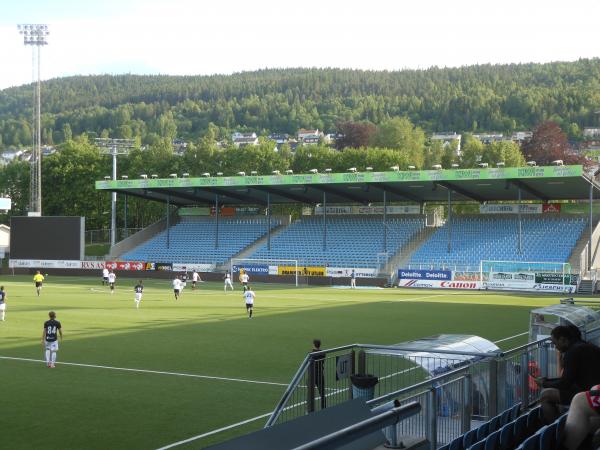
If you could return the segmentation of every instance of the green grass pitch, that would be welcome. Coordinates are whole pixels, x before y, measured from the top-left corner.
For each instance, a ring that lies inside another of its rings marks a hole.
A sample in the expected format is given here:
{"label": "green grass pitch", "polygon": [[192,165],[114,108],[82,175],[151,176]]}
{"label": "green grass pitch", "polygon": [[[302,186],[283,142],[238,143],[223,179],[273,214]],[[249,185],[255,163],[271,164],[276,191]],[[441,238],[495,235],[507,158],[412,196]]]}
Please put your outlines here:
{"label": "green grass pitch", "polygon": [[[345,290],[256,284],[255,318],[248,320],[238,284],[235,291],[224,294],[221,283],[203,283],[193,292],[189,284],[179,301],[174,301],[169,281],[146,280],[141,309],[135,309],[132,279],[119,278],[114,296],[95,278],[49,276],[38,299],[30,277],[1,276],[7,293],[6,321],[0,323],[0,403],[3,407],[0,448],[13,449],[55,448],[70,449],[154,449],[270,412],[308,351],[315,336],[322,339],[324,348],[353,343],[391,344],[439,333],[469,333],[495,340],[527,331],[529,309],[557,302],[560,297],[527,295],[397,289],[377,290]],[[48,369],[44,363],[6,357],[43,360],[42,326],[50,309],[55,310],[65,332],[56,369]],[[209,436],[178,448],[200,448],[263,427],[265,418],[231,430]],[[63,362],[167,372],[161,374],[59,364]],[[525,338],[501,344],[506,348],[523,343]],[[199,375],[205,378],[180,376],[176,373]]]}

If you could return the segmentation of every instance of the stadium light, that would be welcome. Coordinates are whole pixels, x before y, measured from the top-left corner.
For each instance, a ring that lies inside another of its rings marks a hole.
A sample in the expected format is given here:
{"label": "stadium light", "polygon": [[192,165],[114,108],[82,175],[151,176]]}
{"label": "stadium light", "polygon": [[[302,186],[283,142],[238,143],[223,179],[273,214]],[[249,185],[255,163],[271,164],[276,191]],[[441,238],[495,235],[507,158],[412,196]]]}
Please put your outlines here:
{"label": "stadium light", "polygon": [[460,167],[459,164],[455,163],[451,164],[451,167],[454,169],[456,169]]}
{"label": "stadium light", "polygon": [[221,176],[223,176],[223,172],[217,172],[217,174],[216,175],[220,177]]}
{"label": "stadium light", "polygon": [[397,165],[393,166],[392,166],[389,168],[393,171],[397,171],[396,172],[400,170],[400,167]]}
{"label": "stadium light", "polygon": [[357,171],[356,167],[352,167],[347,170],[352,173],[356,173]]}
{"label": "stadium light", "polygon": [[202,177],[209,177],[212,175],[208,172],[204,172],[206,173],[202,173]]}
{"label": "stadium light", "polygon": [[172,178],[177,178],[177,174],[176,173],[172,173],[168,176]]}
{"label": "stadium light", "polygon": [[368,166],[364,169],[367,171],[373,171],[373,167],[369,166]]}
{"label": "stadium light", "polygon": [[273,170],[272,173],[274,175],[279,175],[281,174],[279,170]]}
{"label": "stadium light", "polygon": [[536,166],[536,161],[530,160],[532,161],[527,161],[527,163],[525,163],[529,166]]}
{"label": "stadium light", "polygon": [[310,169],[309,172],[313,174],[317,174],[318,173],[318,169]]}
{"label": "stadium light", "polygon": [[247,174],[243,171],[241,171],[236,174],[239,176],[244,176]]}
{"label": "stadium light", "polygon": [[490,165],[487,163],[479,163],[478,166],[482,168],[486,168]]}
{"label": "stadium light", "polygon": [[257,171],[254,170],[250,172],[251,176],[255,176],[257,175]]}
{"label": "stadium light", "polygon": [[505,162],[498,162],[497,161],[496,166],[500,168],[500,167],[504,167],[505,166]]}
{"label": "stadium light", "polygon": [[41,161],[41,68],[41,47],[48,44],[47,37],[49,34],[48,24],[19,24],[17,27],[20,34],[23,35],[23,44],[32,46],[32,74],[34,70],[36,61],[36,48],[37,50],[37,83],[34,88],[33,97],[33,114],[34,120],[32,138],[32,157],[30,163],[30,199],[29,212],[41,216],[42,212]]}
{"label": "stadium light", "polygon": [[552,165],[559,166],[563,166],[564,164],[563,160],[559,159],[557,160],[552,161]]}
{"label": "stadium light", "polygon": [[408,168],[410,170],[416,170],[416,166],[412,165],[409,165]]}
{"label": "stadium light", "polygon": [[158,175],[156,174],[152,174],[151,177],[153,179],[157,179],[158,177]]}
{"label": "stadium light", "polygon": [[142,179],[147,179],[148,177],[148,175],[146,174],[141,174],[140,177]]}
{"label": "stadium light", "polygon": [[434,164],[432,167],[432,169],[437,170],[442,170],[442,165],[440,164]]}
{"label": "stadium light", "polygon": [[129,177],[126,175],[122,175],[121,178],[123,180],[128,180]]}
{"label": "stadium light", "polygon": [[294,173],[293,170],[289,169],[284,172],[288,175],[290,175]]}
{"label": "stadium light", "polygon": [[189,173],[186,172],[182,174],[182,177],[187,178],[189,177]]}
{"label": "stadium light", "polygon": [[332,169],[330,168],[326,168],[325,171],[327,173],[331,173],[332,171]]}
{"label": "stadium light", "polygon": [[111,177],[109,176],[104,176],[104,180],[108,180],[107,181],[111,179]]}

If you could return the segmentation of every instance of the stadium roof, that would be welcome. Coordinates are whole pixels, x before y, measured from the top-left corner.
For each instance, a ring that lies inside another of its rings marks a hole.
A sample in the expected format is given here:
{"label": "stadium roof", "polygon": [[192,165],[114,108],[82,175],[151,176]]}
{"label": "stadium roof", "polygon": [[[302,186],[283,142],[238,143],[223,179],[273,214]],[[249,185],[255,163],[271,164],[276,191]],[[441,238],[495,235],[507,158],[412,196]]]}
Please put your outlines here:
{"label": "stadium roof", "polygon": [[409,171],[299,174],[281,175],[117,180],[96,181],[96,189],[115,192],[163,202],[169,201],[176,205],[213,205],[218,194],[220,204],[247,204],[266,205],[268,195],[272,204],[291,203],[318,204],[323,202],[324,192],[328,204],[365,204],[382,202],[385,190],[387,202],[421,203],[426,202],[440,203],[448,201],[448,191],[452,190],[452,202],[471,201],[477,202],[517,200],[520,187],[522,199],[543,201],[588,199],[591,184],[600,191],[600,185],[586,173],[581,165],[568,166],[557,166],[506,168]]}

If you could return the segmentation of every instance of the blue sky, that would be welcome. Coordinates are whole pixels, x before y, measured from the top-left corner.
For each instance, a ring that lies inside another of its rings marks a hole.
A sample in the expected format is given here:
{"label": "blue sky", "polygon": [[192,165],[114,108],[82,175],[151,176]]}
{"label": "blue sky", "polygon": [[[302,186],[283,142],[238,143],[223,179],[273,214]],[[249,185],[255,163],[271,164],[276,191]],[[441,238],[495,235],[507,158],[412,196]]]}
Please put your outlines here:
{"label": "blue sky", "polygon": [[599,1],[583,0],[558,1],[512,0],[496,1],[456,0],[452,2],[441,0],[305,0],[296,2],[283,0],[216,0],[205,2],[198,0],[89,0],[5,0],[0,7],[0,89],[31,82],[31,49],[24,46],[16,28],[18,23],[47,23],[50,27],[49,46],[42,49],[42,75],[44,79],[78,74],[127,73],[180,75],[226,73],[277,67],[340,67],[383,70],[453,66],[489,63],[540,62],[595,57],[600,56]]}

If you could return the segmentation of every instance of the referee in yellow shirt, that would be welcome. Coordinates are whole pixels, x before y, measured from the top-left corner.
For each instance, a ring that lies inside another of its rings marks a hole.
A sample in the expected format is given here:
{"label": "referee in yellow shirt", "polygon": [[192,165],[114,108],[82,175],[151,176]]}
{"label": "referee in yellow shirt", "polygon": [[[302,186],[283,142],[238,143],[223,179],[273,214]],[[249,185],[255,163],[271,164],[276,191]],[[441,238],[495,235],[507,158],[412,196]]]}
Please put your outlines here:
{"label": "referee in yellow shirt", "polygon": [[42,273],[38,270],[35,275],[34,274],[33,281],[34,281],[37,293],[37,296],[39,296],[41,291],[43,282],[44,280],[44,276],[40,274]]}

